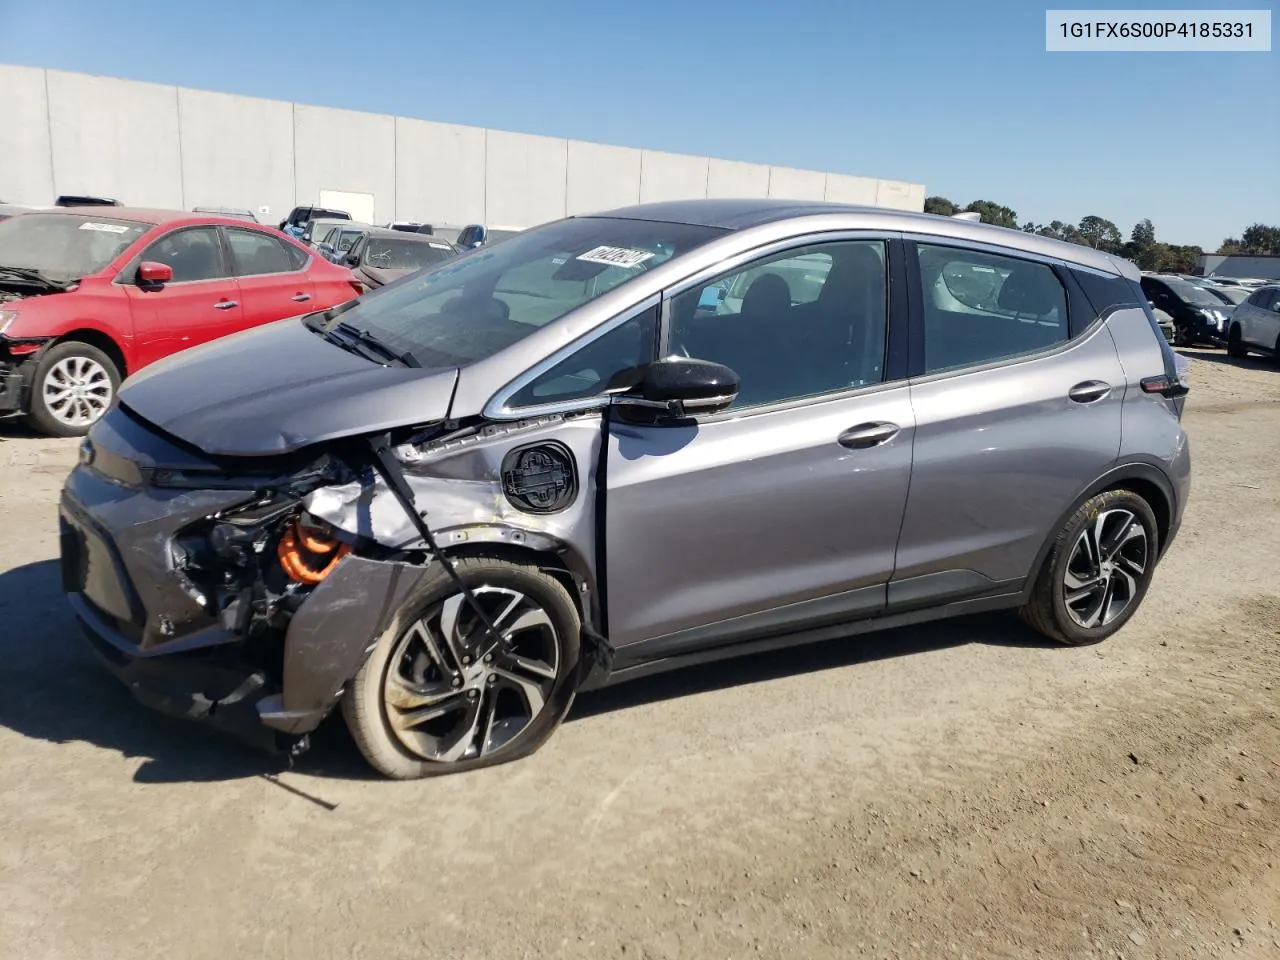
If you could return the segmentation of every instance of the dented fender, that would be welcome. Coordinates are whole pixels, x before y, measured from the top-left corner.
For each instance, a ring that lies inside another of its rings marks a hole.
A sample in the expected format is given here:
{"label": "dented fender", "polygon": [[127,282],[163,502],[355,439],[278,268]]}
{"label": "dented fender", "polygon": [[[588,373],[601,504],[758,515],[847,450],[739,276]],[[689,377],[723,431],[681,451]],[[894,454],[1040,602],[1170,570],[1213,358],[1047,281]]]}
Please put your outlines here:
{"label": "dented fender", "polygon": [[381,636],[389,629],[398,628],[397,618],[404,603],[429,568],[402,562],[387,562],[349,555],[319,584],[292,617],[285,636],[282,694],[261,702],[259,710],[263,723],[288,733],[304,733],[315,728],[332,707],[348,682],[354,677]]}

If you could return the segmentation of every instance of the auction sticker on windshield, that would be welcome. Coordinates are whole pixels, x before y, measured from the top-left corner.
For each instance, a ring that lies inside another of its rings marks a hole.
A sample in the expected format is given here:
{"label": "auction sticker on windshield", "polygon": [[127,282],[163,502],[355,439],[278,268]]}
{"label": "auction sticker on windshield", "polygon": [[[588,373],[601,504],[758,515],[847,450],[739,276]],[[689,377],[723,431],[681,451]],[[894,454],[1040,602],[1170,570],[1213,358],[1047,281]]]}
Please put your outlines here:
{"label": "auction sticker on windshield", "polygon": [[642,250],[601,245],[579,255],[576,259],[583,261],[627,268],[634,267],[656,255],[653,251]]}
{"label": "auction sticker on windshield", "polygon": [[80,225],[78,229],[120,234],[128,231],[129,227],[125,225],[87,221]]}

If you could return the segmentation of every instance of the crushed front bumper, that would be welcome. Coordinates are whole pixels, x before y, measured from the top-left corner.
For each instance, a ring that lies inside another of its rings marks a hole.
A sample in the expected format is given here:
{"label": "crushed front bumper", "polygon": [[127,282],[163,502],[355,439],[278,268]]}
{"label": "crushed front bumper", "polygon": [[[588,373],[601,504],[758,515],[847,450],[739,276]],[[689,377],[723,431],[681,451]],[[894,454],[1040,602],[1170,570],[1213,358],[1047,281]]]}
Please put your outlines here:
{"label": "crushed front bumper", "polygon": [[27,392],[26,379],[23,375],[17,363],[0,360],[0,416],[23,412],[26,407],[26,396]]}
{"label": "crushed front bumper", "polygon": [[281,750],[315,728],[329,712],[423,574],[424,568],[349,555],[303,599],[284,629],[269,635],[242,636],[197,603],[168,558],[172,538],[190,523],[244,499],[244,494],[213,491],[169,492],[114,483],[82,464],[70,474],[59,505],[63,589],[98,659],[144,704],[168,714],[214,726],[262,748]]}

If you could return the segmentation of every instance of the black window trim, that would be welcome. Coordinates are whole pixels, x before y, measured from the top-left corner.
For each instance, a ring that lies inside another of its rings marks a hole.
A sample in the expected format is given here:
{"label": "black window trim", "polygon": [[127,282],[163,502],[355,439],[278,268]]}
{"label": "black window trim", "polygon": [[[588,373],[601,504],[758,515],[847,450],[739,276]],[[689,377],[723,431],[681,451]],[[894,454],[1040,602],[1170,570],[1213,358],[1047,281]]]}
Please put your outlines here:
{"label": "black window trim", "polygon": [[[1051,356],[1072,348],[1083,340],[1101,324],[1089,307],[1083,293],[1070,275],[1070,269],[1079,266],[1056,258],[1008,247],[926,234],[904,233],[904,245],[910,281],[911,304],[908,378],[911,383],[929,383],[936,380],[990,370]],[[982,254],[1033,263],[1048,267],[1062,286],[1067,308],[1067,339],[1043,349],[930,372],[925,369],[925,343],[924,292],[919,266],[918,246],[922,245],[938,247],[950,247]],[[1077,332],[1076,325],[1081,318],[1087,320]]]}
{"label": "black window trim", "polygon": [[223,276],[198,280],[172,281],[165,284],[166,288],[176,286],[232,280],[237,279],[231,271],[232,263],[221,234],[222,226],[215,224],[191,224],[164,231],[146,242],[142,248],[114,278],[113,283],[123,285],[136,286],[136,274],[139,266],[146,258],[146,254],[155,244],[178,234],[194,230],[214,230],[215,237],[223,272]]}
{"label": "black window trim", "polygon": [[282,252],[291,264],[292,260],[287,242],[264,230],[257,230],[249,226],[242,227],[238,226],[234,227],[218,225],[222,244],[224,260],[232,270],[231,276],[235,279],[260,277],[284,276],[305,273],[310,265],[312,255],[308,253],[301,267],[283,271],[275,271],[268,273],[239,274],[234,251],[231,245],[229,231],[236,231],[257,234],[285,248]]}

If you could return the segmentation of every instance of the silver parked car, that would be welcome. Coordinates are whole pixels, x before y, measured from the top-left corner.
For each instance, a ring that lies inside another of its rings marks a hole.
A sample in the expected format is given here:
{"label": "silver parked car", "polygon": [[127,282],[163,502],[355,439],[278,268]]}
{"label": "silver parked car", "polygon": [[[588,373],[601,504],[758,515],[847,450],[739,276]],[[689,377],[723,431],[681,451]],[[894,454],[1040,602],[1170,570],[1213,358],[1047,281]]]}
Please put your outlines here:
{"label": "silver parked car", "polygon": [[504,762],[535,750],[565,717],[576,692],[687,664],[818,640],[848,643],[867,631],[977,611],[1018,609],[1034,630],[1069,645],[1103,641],[1134,615],[1180,522],[1189,491],[1189,449],[1179,422],[1187,386],[1129,263],[1085,247],[981,224],[885,210],[780,201],[703,201],[647,205],[547,224],[406,276],[339,308],[250,330],[156,363],[124,383],[118,406],[92,429],[60,500],[65,591],[93,646],[142,702],[294,751],[338,704],[364,756],[386,776],[415,777]]}
{"label": "silver parked car", "polygon": [[1248,298],[1235,307],[1228,333],[1227,350],[1232,357],[1244,357],[1251,351],[1267,353],[1280,362],[1280,284],[1254,288],[1249,294]]}

